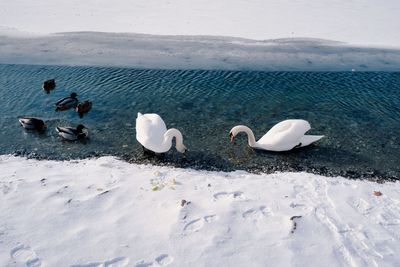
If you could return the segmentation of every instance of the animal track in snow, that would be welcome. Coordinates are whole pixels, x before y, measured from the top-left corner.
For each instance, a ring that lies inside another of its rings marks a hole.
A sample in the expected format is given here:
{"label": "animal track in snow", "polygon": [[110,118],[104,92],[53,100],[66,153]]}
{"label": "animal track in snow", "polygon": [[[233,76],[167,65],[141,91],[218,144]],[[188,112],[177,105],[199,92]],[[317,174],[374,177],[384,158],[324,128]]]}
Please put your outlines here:
{"label": "animal track in snow", "polygon": [[28,246],[22,245],[24,244],[19,244],[19,245],[11,250],[10,255],[13,260],[17,263],[24,263],[28,267],[39,267],[43,264],[41,264],[41,260],[37,257],[36,253]]}

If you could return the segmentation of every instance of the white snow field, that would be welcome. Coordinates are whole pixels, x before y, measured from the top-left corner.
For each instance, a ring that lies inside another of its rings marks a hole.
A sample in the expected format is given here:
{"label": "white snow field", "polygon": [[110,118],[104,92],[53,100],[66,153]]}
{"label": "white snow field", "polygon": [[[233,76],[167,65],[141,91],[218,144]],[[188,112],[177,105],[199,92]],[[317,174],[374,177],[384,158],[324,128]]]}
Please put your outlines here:
{"label": "white snow field", "polygon": [[320,0],[316,1],[304,0],[153,0],[113,0],[55,0],[51,1],[27,0],[0,0],[0,63],[23,64],[120,66],[136,68],[254,70],[272,71],[277,70],[294,71],[400,71],[400,0]]}
{"label": "white snow field", "polygon": [[239,37],[260,40],[301,37],[326,39],[362,45],[387,46],[394,46],[400,49],[400,0],[320,0],[316,1],[304,0],[151,0],[84,0],[53,0],[49,1],[37,0],[0,0],[0,26],[7,27],[34,33],[44,33],[88,31],[143,33],[157,35],[205,35]]}
{"label": "white snow field", "polygon": [[0,266],[72,266],[76,267],[133,266],[361,266],[398,266],[400,261],[400,183],[379,183],[341,178],[330,178],[304,173],[251,174],[241,171],[231,173],[199,171],[131,164],[110,157],[73,161],[40,161],[10,156],[0,156]]}

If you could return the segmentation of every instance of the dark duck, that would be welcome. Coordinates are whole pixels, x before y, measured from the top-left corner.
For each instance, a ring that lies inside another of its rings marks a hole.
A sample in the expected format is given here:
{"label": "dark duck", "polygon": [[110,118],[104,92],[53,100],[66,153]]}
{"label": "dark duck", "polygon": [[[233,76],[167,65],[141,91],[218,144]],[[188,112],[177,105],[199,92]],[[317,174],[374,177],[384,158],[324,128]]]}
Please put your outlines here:
{"label": "dark duck", "polygon": [[90,111],[92,107],[92,102],[88,100],[78,104],[75,109],[77,113],[78,113],[80,118],[82,118],[84,114]]}
{"label": "dark duck", "polygon": [[44,131],[46,128],[46,126],[43,120],[35,118],[29,117],[23,117],[18,119],[20,123],[25,129],[29,130]]}
{"label": "dark duck", "polygon": [[82,131],[86,128],[84,125],[80,124],[75,128],[69,127],[56,127],[56,131],[59,133],[57,134],[63,138],[63,139],[71,141],[81,140],[87,137],[88,134]]}
{"label": "dark duck", "polygon": [[70,93],[72,94],[68,97],[63,98],[59,100],[55,103],[56,107],[56,111],[62,111],[67,110],[73,108],[75,108],[78,104],[77,94],[75,93]]}
{"label": "dark duck", "polygon": [[54,90],[56,86],[55,79],[52,79],[44,81],[42,87],[44,91],[48,94],[49,94],[51,90]]}

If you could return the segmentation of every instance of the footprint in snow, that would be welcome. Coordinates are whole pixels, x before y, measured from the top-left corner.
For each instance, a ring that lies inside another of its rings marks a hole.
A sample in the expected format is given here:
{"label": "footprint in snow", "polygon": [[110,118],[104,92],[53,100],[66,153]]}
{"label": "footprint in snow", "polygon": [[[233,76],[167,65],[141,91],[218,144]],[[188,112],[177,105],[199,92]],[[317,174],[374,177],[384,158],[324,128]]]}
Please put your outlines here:
{"label": "footprint in snow", "polygon": [[99,262],[83,264],[73,265],[70,267],[125,267],[127,266],[129,262],[129,258],[123,257],[119,257],[103,262]]}
{"label": "footprint in snow", "polygon": [[3,194],[6,195],[15,191],[16,187],[15,183],[11,181],[9,182],[0,182],[2,189]]}
{"label": "footprint in snow", "polygon": [[196,232],[200,230],[204,225],[204,220],[200,218],[201,219],[196,219],[191,221],[185,225],[183,230],[186,232]]}
{"label": "footprint in snow", "polygon": [[207,215],[209,216],[205,216],[204,219],[207,223],[212,222],[214,222],[217,218],[217,216],[215,215]]}
{"label": "footprint in snow", "polygon": [[104,263],[104,267],[123,267],[127,266],[129,262],[129,258],[123,257],[118,257],[111,260],[107,261]]}
{"label": "footprint in snow", "polygon": [[217,218],[217,216],[215,215],[208,215],[201,218],[199,218],[191,221],[184,226],[183,231],[186,232],[196,232],[200,230],[200,229],[204,227],[205,223],[209,223],[214,222]]}
{"label": "footprint in snow", "polygon": [[135,267],[149,267],[153,266],[153,262],[146,262],[143,260],[141,260],[137,262],[134,266]]}
{"label": "footprint in snow", "polygon": [[215,201],[225,200],[229,200],[242,199],[244,198],[243,192],[239,191],[234,191],[236,192],[220,192],[213,195]]}
{"label": "footprint in snow", "polygon": [[24,244],[19,244],[19,245],[12,249],[10,253],[11,258],[17,263],[23,263],[28,267],[38,267],[42,266],[41,260],[40,260],[35,252],[28,246],[22,245]]}
{"label": "footprint in snow", "polygon": [[289,206],[292,208],[300,208],[305,207],[305,205],[300,203],[296,203],[292,202]]}
{"label": "footprint in snow", "polygon": [[159,256],[155,259],[157,263],[161,266],[166,266],[172,263],[173,261],[173,257],[172,257],[167,254],[163,254]]}
{"label": "footprint in snow", "polygon": [[355,199],[350,203],[353,208],[363,215],[367,215],[371,212],[372,208],[372,207],[366,200],[359,198],[360,199]]}
{"label": "footprint in snow", "polygon": [[272,211],[268,208],[264,206],[259,206],[261,207],[257,208],[250,209],[241,214],[244,219],[251,219],[255,220],[272,215]]}
{"label": "footprint in snow", "polygon": [[143,267],[166,266],[170,265],[173,261],[174,260],[173,257],[172,257],[167,254],[162,254],[155,258],[155,262],[147,262],[143,260],[138,261],[134,266],[135,267]]}

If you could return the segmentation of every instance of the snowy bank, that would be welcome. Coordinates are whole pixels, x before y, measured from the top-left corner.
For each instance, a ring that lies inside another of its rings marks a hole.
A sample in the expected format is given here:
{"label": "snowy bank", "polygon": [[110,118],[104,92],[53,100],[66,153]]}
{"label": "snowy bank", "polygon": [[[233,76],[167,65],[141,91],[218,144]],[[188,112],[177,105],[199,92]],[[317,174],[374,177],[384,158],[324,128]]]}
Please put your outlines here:
{"label": "snowy bank", "polygon": [[231,173],[199,171],[131,164],[110,157],[66,162],[29,160],[10,156],[0,156],[0,266],[222,266],[303,266],[312,261],[314,266],[394,266],[400,262],[400,182],[380,184],[365,181],[323,177],[304,173],[282,173],[257,175],[239,171]]}
{"label": "snowy bank", "polygon": [[36,33],[49,33],[82,31],[142,33],[156,35],[206,35],[239,37],[258,40],[263,40],[287,38],[316,38],[333,40],[352,44],[374,46],[388,46],[400,48],[400,2],[396,0],[386,0],[382,1],[370,0],[321,0],[317,1],[301,0],[221,0],[217,1],[207,0],[134,0],[116,0],[112,1],[100,0],[88,0],[84,1],[76,0],[15,0],[1,2],[0,11],[0,26]]}
{"label": "snowy bank", "polygon": [[5,35],[0,37],[0,63],[20,64],[106,66],[120,66],[138,68],[163,69],[200,69],[282,71],[400,71],[400,49],[358,47],[337,42],[317,39],[294,38],[264,41],[259,41],[237,38],[230,38],[203,36],[160,36],[136,34],[82,32],[78,33],[66,33],[41,36],[29,35],[17,36]]}
{"label": "snowy bank", "polygon": [[322,0],[318,1],[298,0],[255,0],[251,1],[231,0],[212,1],[208,0],[197,0],[179,1],[159,0],[149,1],[143,0],[131,1],[127,0],[105,1],[91,0],[83,1],[71,0],[37,1],[20,0],[16,1],[3,1],[0,8],[0,63],[21,64],[120,66],[139,68],[174,69],[203,69],[285,71],[400,71],[400,65],[400,0],[386,0],[378,3],[374,0]]}

